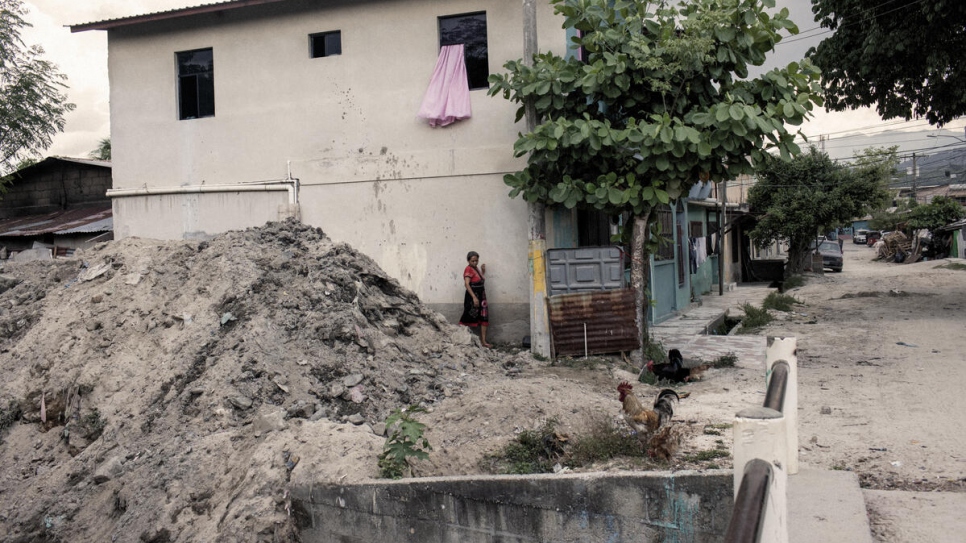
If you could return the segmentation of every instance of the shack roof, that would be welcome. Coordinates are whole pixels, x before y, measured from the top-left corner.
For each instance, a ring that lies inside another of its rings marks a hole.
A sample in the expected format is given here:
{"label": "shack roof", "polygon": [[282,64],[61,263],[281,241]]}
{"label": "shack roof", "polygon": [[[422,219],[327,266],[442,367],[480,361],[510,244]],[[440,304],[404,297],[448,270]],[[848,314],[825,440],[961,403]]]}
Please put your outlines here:
{"label": "shack roof", "polygon": [[195,6],[155,12],[144,14],[79,24],[69,26],[72,33],[94,30],[105,30],[144,23],[178,18],[200,14],[217,12],[257,5],[279,2],[286,0],[229,0],[221,2],[216,2]]}

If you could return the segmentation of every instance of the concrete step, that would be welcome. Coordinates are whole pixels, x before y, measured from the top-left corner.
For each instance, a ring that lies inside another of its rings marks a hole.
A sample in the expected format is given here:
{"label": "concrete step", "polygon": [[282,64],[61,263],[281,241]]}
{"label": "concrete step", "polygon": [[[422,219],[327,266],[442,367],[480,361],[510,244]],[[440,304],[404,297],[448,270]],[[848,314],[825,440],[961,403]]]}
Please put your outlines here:
{"label": "concrete step", "polygon": [[856,474],[848,471],[833,471],[801,468],[798,474],[789,476],[787,496],[788,512],[789,543],[873,543],[864,497]]}

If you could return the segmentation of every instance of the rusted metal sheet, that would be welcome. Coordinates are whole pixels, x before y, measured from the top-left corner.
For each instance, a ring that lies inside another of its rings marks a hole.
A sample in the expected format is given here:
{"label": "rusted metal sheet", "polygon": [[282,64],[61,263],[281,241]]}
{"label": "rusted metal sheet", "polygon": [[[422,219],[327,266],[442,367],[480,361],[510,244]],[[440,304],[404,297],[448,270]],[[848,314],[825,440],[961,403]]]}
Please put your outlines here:
{"label": "rusted metal sheet", "polygon": [[52,233],[56,234],[81,232],[90,233],[113,230],[111,205],[108,204],[77,209],[0,220],[0,237],[11,237],[34,236]]}
{"label": "rusted metal sheet", "polygon": [[554,354],[558,356],[613,353],[623,351],[630,351],[641,347],[635,322],[635,310],[634,291],[630,289],[621,289],[556,295],[549,298],[549,314]]}

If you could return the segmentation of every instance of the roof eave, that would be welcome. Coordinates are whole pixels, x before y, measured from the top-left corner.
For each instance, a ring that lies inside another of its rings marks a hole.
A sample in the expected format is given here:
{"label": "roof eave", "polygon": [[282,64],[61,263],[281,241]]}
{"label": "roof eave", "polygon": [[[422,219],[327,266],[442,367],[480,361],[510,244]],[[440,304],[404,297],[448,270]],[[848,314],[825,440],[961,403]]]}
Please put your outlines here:
{"label": "roof eave", "polygon": [[279,2],[285,0],[237,0],[232,2],[225,2],[154,13],[121,18],[74,25],[69,25],[72,34],[90,30],[109,30],[121,27],[173,19],[208,13],[218,12],[227,10]]}

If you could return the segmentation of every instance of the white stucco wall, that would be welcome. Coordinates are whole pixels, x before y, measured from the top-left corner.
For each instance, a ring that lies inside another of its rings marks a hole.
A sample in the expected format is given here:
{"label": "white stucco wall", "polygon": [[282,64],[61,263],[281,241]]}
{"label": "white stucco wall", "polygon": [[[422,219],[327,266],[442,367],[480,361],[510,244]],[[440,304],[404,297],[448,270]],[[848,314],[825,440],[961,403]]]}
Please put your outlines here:
{"label": "white stucco wall", "polygon": [[[302,221],[322,228],[331,238],[355,245],[430,304],[462,303],[460,276],[468,249],[480,252],[487,264],[490,304],[528,305],[526,204],[509,198],[501,176],[524,165],[512,156],[512,144],[523,125],[513,123],[516,106],[483,90],[471,91],[473,119],[435,130],[416,116],[438,54],[438,16],[486,12],[490,74],[500,72],[505,61],[522,57],[523,50],[522,3],[518,0],[292,1],[123,27],[108,32],[114,189],[155,188],[246,183],[284,178],[288,167],[301,184],[300,200]],[[175,195],[115,198],[115,227],[118,234],[172,239],[235,228],[247,219],[257,225],[276,216],[286,193],[238,194],[236,207],[229,194],[185,197],[188,211],[179,208]],[[215,117],[178,121],[175,52],[211,47],[214,53]],[[539,48],[563,53],[567,40],[549,4],[538,3]],[[308,34],[341,30],[342,55],[315,59],[309,57]]]}

